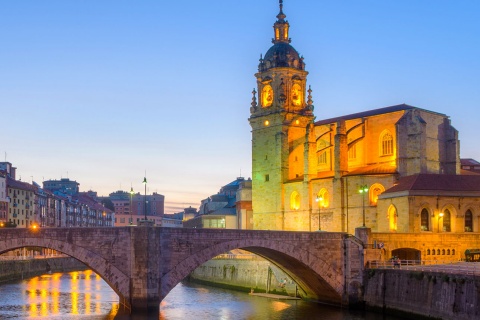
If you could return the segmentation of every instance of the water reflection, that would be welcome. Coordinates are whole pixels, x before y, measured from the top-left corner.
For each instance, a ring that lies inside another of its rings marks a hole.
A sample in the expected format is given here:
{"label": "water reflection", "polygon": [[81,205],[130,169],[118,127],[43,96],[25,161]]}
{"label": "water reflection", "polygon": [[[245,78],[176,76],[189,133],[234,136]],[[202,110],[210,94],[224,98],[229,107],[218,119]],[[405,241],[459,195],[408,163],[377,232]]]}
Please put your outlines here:
{"label": "water reflection", "polygon": [[341,320],[394,320],[399,319],[375,314],[351,313],[347,311],[298,300],[273,300],[232,291],[186,283],[182,283],[176,286],[160,304],[160,314],[150,315],[128,315],[119,310],[118,297],[112,289],[97,275],[91,271],[81,272],[59,273],[37,277],[19,282],[4,284],[0,285],[0,319],[53,319],[70,320],[74,319],[117,320],[200,320],[206,319],[219,320],[235,320],[240,319],[251,320],[316,319]]}
{"label": "water reflection", "polygon": [[22,318],[45,319],[49,318],[66,319],[88,319],[90,315],[94,315],[97,319],[109,319],[104,317],[98,318],[102,315],[113,318],[114,312],[118,307],[118,297],[100,277],[90,270],[81,272],[59,273],[43,275],[19,282],[0,285],[0,319],[9,318]]}

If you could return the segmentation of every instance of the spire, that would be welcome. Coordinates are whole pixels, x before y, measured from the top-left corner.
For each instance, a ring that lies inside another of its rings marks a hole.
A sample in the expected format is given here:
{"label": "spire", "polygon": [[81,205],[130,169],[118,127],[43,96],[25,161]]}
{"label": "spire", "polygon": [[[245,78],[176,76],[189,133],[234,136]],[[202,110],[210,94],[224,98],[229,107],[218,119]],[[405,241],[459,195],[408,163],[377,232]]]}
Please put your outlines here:
{"label": "spire", "polygon": [[271,41],[275,44],[281,42],[288,43],[292,42],[290,38],[288,38],[289,25],[288,21],[285,20],[286,16],[283,12],[283,0],[279,0],[279,5],[280,11],[278,15],[276,16],[277,20],[274,25],[274,37]]}

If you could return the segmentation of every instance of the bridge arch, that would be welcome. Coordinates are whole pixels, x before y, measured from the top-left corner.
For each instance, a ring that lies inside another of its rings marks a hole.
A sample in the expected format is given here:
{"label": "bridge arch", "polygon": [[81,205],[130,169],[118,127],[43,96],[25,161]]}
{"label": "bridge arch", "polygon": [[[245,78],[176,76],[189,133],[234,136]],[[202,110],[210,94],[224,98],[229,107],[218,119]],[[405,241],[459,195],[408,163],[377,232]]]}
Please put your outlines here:
{"label": "bridge arch", "polygon": [[161,300],[181,281],[202,264],[214,258],[214,257],[234,249],[242,249],[258,255],[268,260],[276,265],[289,275],[299,286],[305,294],[306,299],[325,302],[333,304],[342,304],[343,279],[336,275],[343,274],[342,269],[341,260],[336,267],[332,267],[331,262],[326,260],[327,255],[320,251],[312,252],[294,245],[277,241],[262,240],[261,243],[248,239],[241,240],[234,240],[220,243],[200,251],[190,256],[178,264],[171,270],[162,276],[160,298]]}
{"label": "bridge arch", "polygon": [[44,237],[21,237],[26,233],[21,231],[18,238],[11,238],[7,241],[0,241],[0,254],[17,249],[25,247],[32,247],[49,248],[67,255],[78,260],[91,269],[103,279],[119,296],[121,301],[126,301],[130,295],[129,280],[129,276],[117,268],[116,265],[93,250],[73,243],[69,243],[62,240],[58,240]]}

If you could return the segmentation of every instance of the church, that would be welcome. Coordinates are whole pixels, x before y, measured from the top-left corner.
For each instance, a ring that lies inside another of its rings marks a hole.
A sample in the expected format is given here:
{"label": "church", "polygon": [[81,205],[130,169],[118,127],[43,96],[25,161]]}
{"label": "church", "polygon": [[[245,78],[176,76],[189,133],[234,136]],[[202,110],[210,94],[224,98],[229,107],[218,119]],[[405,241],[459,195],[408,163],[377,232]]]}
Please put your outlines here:
{"label": "church", "polygon": [[261,230],[354,232],[357,227],[371,228],[373,232],[423,232],[427,233],[446,232],[479,232],[480,198],[480,174],[461,169],[459,134],[447,115],[405,104],[390,106],[322,120],[316,120],[311,89],[308,85],[304,59],[290,43],[289,24],[283,11],[283,1],[279,0],[280,10],[274,25],[273,46],[261,57],[256,75],[257,88],[253,90],[249,121],[252,129],[252,192],[253,228]]}

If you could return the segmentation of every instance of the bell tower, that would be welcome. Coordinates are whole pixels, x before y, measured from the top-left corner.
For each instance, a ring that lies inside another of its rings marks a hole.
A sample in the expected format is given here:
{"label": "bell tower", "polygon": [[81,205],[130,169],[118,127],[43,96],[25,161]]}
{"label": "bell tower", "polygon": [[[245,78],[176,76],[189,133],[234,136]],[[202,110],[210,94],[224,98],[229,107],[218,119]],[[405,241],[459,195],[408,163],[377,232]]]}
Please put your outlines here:
{"label": "bell tower", "polygon": [[[315,158],[315,147],[313,105],[311,98],[311,90],[306,88],[307,73],[303,57],[290,45],[289,30],[290,26],[283,11],[283,0],[279,0],[280,11],[273,26],[274,32],[273,45],[259,61],[258,71],[255,75],[257,82],[257,89],[253,91],[249,122],[252,128],[252,200],[254,225],[254,229],[279,230],[308,230],[309,221],[298,221],[304,219],[301,212],[308,211],[310,206],[309,201],[308,182],[311,176],[308,162]],[[286,185],[296,185],[294,192]]]}

